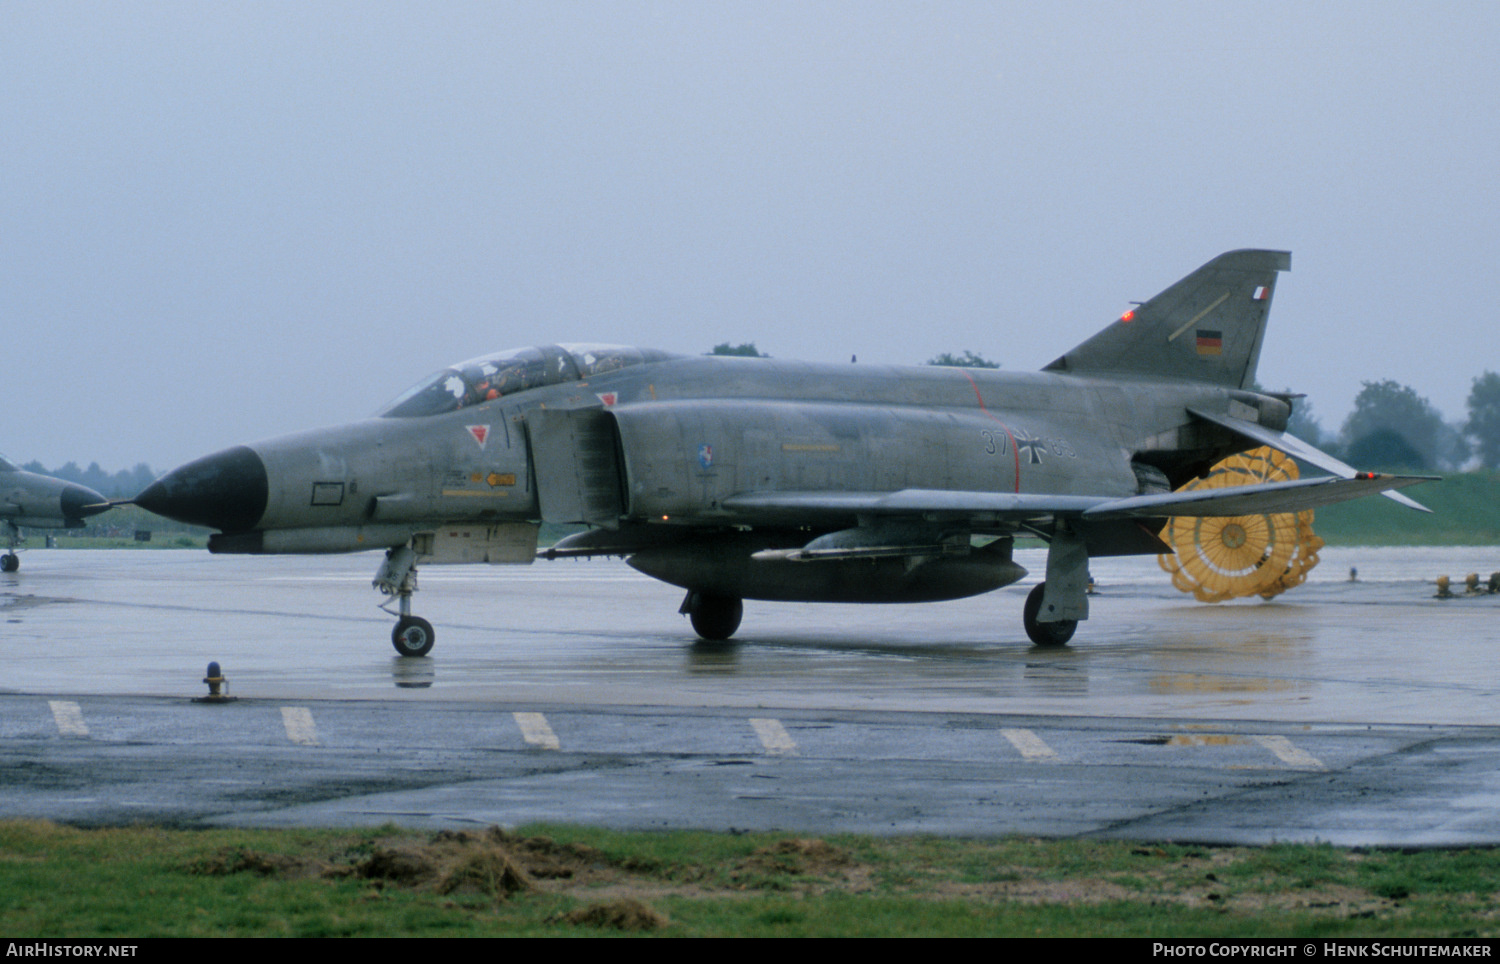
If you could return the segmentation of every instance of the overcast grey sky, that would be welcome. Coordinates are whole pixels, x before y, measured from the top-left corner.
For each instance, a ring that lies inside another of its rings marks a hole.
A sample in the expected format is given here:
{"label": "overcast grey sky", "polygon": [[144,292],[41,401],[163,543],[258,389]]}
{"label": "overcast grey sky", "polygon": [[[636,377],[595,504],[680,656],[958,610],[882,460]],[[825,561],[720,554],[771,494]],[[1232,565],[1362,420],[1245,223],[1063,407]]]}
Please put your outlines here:
{"label": "overcast grey sky", "polygon": [[1459,419],[1472,377],[1500,366],[1500,328],[1490,314],[1500,262],[1500,3],[1091,3],[504,3],[97,3],[0,1],[0,308],[6,400],[0,449],[18,460],[164,469],[227,445],[364,416],[430,371],[489,350],[557,340],[616,342],[701,353],[719,341],[752,341],[777,357],[917,363],[941,351],[975,350],[1014,370],[1036,369],[1219,252],[1242,246],[1292,249],[1294,270],[1280,282],[1260,368],[1262,384],[1308,392],[1325,430],[1338,428],[1363,380],[1395,378]]}

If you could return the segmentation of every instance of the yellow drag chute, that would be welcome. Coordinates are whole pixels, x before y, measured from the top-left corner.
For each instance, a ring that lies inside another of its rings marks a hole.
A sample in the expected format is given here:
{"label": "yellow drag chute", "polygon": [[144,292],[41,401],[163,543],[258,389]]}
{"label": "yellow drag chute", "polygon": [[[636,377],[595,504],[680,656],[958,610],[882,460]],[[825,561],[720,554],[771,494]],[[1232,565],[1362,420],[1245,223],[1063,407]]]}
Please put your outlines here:
{"label": "yellow drag chute", "polygon": [[[1313,510],[1296,513],[1261,514],[1230,517],[1172,517],[1160,535],[1174,550],[1173,554],[1158,556],[1161,567],[1172,575],[1173,586],[1210,604],[1253,594],[1268,599],[1302,583],[1318,561],[1318,551],[1325,543],[1312,532]],[[1193,480],[1177,490],[1183,492],[1298,479],[1297,464],[1289,457],[1267,446],[1222,460],[1204,478]]]}

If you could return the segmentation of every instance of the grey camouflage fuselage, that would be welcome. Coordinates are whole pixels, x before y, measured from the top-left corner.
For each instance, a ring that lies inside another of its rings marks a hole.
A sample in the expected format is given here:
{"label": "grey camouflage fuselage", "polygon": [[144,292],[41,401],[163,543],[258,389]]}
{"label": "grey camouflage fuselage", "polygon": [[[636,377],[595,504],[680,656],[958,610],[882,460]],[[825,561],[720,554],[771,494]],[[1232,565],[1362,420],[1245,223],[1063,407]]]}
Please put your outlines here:
{"label": "grey camouflage fuselage", "polygon": [[1284,434],[1292,397],[1250,391],[1277,272],[1290,266],[1285,252],[1241,251],[1220,256],[1037,373],[680,356],[616,346],[544,346],[465,362],[408,392],[381,417],[240,446],[188,464],[156,482],[136,500],[154,512],[220,529],[209,545],[216,552],[334,552],[409,546],[422,561],[530,562],[539,522],[588,525],[543,555],[619,554],[643,572],[688,589],[684,612],[717,599],[740,599],[883,602],[958,598],[1003,586],[1026,575],[1011,559],[1011,537],[1029,533],[1050,542],[1047,583],[1027,624],[1071,623],[1088,615],[1083,592],[1089,556],[1166,551],[1156,534],[1168,514],[1224,514],[1231,504],[1179,497],[1172,491],[1228,454],[1259,444],[1278,445],[1339,475],[1327,485],[1253,487],[1235,503],[1291,510],[1415,482],[1363,476]]}

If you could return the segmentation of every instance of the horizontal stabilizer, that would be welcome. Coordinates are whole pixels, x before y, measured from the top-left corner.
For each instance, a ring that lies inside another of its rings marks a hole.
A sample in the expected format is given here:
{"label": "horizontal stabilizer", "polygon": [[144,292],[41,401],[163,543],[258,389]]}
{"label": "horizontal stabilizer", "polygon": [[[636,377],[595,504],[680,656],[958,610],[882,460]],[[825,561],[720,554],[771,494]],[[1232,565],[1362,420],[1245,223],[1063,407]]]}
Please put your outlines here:
{"label": "horizontal stabilizer", "polygon": [[1398,476],[1363,473],[1350,480],[1328,476],[1289,481],[1138,496],[1110,501],[1086,510],[1083,519],[1229,516],[1297,512],[1432,480],[1428,477]]}
{"label": "horizontal stabilizer", "polygon": [[[1226,415],[1220,415],[1189,407],[1189,414],[1227,429],[1257,444],[1268,446],[1289,456],[1296,460],[1319,468],[1343,479],[1353,479],[1362,474],[1351,466],[1291,435],[1266,428],[1260,425]],[[1412,499],[1393,490],[1400,486],[1393,486],[1379,493],[1409,508],[1424,512],[1431,510]],[[1406,477],[1421,481],[1439,481],[1438,477]]]}

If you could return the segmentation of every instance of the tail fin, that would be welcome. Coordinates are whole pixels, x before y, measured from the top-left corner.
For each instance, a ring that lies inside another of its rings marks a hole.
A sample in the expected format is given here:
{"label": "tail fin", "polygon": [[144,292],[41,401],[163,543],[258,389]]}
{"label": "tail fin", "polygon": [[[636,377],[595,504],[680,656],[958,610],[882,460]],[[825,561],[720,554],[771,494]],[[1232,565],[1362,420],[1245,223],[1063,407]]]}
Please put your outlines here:
{"label": "tail fin", "polygon": [[1246,389],[1253,382],[1277,274],[1290,268],[1290,252],[1244,249],[1220,255],[1045,367],[1046,371],[1132,374],[1190,379]]}

